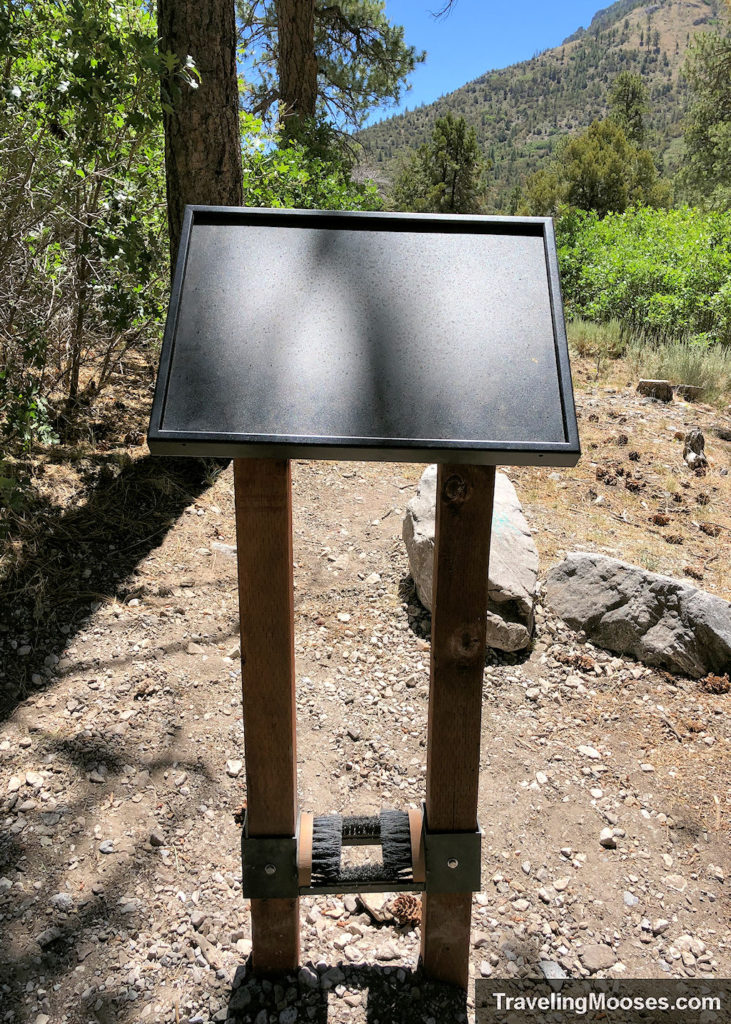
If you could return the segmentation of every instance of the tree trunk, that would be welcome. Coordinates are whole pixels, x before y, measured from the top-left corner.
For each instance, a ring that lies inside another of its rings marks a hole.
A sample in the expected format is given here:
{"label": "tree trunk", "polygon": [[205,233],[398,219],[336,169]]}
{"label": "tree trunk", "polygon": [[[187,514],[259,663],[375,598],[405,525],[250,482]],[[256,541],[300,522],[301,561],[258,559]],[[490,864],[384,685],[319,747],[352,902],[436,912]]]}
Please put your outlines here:
{"label": "tree trunk", "polygon": [[172,113],[164,113],[167,200],[172,276],[178,251],[185,204],[242,205],[242,165],[240,139],[234,0],[157,0],[158,28],[160,53],[174,52],[183,66],[190,54],[201,77],[196,89],[176,77],[176,88],[172,97]]}
{"label": "tree trunk", "polygon": [[276,3],[278,31],[278,60],[279,94],[285,126],[288,120],[296,122],[302,119],[314,118],[316,110],[317,88],[317,65],[314,38],[314,0],[280,0]]}

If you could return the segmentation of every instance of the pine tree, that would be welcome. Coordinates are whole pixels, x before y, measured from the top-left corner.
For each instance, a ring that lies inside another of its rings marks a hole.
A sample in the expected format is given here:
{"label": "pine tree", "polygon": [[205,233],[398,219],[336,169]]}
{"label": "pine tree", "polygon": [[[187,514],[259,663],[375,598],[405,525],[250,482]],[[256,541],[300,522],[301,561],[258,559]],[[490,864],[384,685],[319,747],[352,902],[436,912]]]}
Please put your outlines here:
{"label": "pine tree", "polygon": [[485,174],[487,167],[478,145],[475,129],[468,126],[464,118],[456,118],[451,112],[436,121],[430,141],[420,147],[403,169],[394,185],[392,198],[394,209],[421,212],[460,213],[477,213],[483,208],[486,196]]}

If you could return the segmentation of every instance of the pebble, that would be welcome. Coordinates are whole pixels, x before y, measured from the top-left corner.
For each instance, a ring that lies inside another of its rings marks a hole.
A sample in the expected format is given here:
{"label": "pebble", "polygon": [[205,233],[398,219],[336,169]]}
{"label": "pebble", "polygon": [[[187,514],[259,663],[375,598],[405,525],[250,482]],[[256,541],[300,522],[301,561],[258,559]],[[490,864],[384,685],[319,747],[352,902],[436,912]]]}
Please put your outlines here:
{"label": "pebble", "polygon": [[601,830],[599,837],[599,841],[600,845],[607,849],[614,849],[618,846],[614,834],[614,830],[608,827]]}
{"label": "pebble", "polygon": [[678,892],[684,892],[688,884],[687,879],[678,874],[670,874],[665,876],[665,884],[670,888]]}
{"label": "pebble", "polygon": [[309,966],[302,966],[298,973],[298,977],[301,984],[309,988],[314,989],[319,988],[319,977],[316,971]]}
{"label": "pebble", "polygon": [[69,893],[64,892],[60,892],[51,897],[50,902],[54,908],[63,912],[67,912],[71,910],[73,906],[73,899]]}
{"label": "pebble", "polygon": [[623,892],[623,898],[625,905],[629,907],[633,907],[639,904],[639,898],[635,895],[628,891]]}
{"label": "pebble", "polygon": [[580,745],[578,748],[579,753],[591,759],[600,759],[602,755],[597,749],[591,746],[585,745]]}
{"label": "pebble", "polygon": [[114,853],[114,841],[110,839],[102,841],[99,845],[98,850],[103,854],[110,854]]}
{"label": "pebble", "polygon": [[599,943],[585,946],[579,952],[579,957],[585,968],[592,973],[602,970],[606,970],[613,966],[617,961],[616,955],[610,947],[604,944]]}
{"label": "pebble", "polygon": [[652,924],[651,928],[653,935],[657,936],[662,934],[670,927],[670,923],[667,919],[659,918]]}
{"label": "pebble", "polygon": [[233,778],[237,778],[240,774],[243,768],[243,761],[238,759],[231,759],[226,762],[226,771],[228,775]]}
{"label": "pebble", "polygon": [[539,968],[547,980],[553,980],[564,979],[568,976],[558,962],[542,960],[537,963]]}

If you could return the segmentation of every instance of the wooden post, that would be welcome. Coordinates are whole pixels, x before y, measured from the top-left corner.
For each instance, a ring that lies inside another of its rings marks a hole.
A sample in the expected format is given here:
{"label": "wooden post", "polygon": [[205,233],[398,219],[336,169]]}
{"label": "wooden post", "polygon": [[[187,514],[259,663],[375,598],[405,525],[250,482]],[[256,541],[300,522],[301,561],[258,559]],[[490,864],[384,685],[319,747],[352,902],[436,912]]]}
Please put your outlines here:
{"label": "wooden post", "polygon": [[[486,617],[489,555],[495,476],[495,467],[450,465],[438,466],[432,617],[431,672],[428,717],[426,808],[428,827],[433,832],[470,831],[476,830],[479,772],[482,686],[486,648]],[[425,971],[434,978],[468,988],[469,970],[471,894],[434,894],[423,896],[421,953]]]}
{"label": "wooden post", "polygon": [[[292,533],[290,461],[284,460],[235,459],[234,468],[241,644],[242,678],[248,826],[250,835],[291,836],[295,835],[297,805]],[[253,965],[256,973],[271,973],[293,969],[299,963],[299,899],[255,899],[251,900]]]}

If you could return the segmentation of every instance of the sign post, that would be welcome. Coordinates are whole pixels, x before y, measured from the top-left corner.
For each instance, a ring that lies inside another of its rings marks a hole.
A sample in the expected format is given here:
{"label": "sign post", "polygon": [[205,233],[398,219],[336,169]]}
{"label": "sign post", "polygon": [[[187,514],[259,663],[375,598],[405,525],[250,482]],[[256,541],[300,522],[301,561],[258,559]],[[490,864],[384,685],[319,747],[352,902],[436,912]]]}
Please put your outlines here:
{"label": "sign post", "polygon": [[[234,458],[247,801],[242,840],[243,887],[252,909],[253,966],[260,974],[292,969],[299,961],[299,895],[308,894],[407,890],[423,892],[422,961],[430,976],[467,987],[472,893],[480,889],[480,837],[477,813],[489,554],[496,464],[574,465],[580,455],[552,225],[544,218],[501,218],[187,207],[148,438],[152,453]],[[373,818],[297,814],[291,483],[291,457],[438,462],[426,791],[422,811],[383,811]],[[340,853],[346,845],[380,845],[382,867],[344,868]]]}

